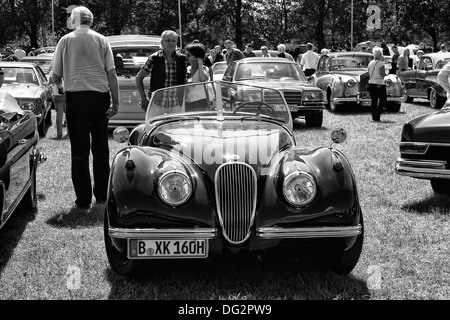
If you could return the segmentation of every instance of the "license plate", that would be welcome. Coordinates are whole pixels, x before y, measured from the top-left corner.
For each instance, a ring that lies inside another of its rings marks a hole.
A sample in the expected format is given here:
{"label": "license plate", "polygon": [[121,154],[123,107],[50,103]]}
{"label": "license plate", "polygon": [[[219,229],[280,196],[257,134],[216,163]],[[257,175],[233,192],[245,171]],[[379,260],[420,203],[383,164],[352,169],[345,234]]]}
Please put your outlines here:
{"label": "license plate", "polygon": [[163,240],[148,240],[130,239],[129,242],[128,252],[130,258],[206,258],[208,255],[208,242],[206,239],[196,240],[165,239]]}
{"label": "license plate", "polygon": [[298,111],[298,106],[296,105],[289,105],[290,112],[291,111]]}

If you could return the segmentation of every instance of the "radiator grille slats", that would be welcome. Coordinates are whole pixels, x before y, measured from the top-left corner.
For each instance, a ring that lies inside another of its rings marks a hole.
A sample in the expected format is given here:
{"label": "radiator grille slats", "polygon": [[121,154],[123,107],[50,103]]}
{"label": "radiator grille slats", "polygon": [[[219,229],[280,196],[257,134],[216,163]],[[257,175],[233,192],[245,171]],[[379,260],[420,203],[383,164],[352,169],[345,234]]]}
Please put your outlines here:
{"label": "radiator grille slats", "polygon": [[256,200],[256,175],[252,167],[246,164],[233,162],[224,164],[218,168],[215,179],[216,197],[220,222],[222,226],[225,238],[231,243],[236,244],[244,242],[250,236],[250,229],[254,219]]}

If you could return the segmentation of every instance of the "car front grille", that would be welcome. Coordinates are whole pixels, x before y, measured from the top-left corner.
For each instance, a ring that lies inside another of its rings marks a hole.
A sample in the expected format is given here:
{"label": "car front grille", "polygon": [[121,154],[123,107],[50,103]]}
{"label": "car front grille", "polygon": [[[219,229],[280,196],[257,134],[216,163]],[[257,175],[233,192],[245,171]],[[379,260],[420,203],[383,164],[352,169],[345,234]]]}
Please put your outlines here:
{"label": "car front grille", "polygon": [[[300,91],[296,91],[282,90],[282,92],[286,101],[288,105],[301,105],[302,97],[302,92]],[[266,92],[264,96],[264,99],[266,103],[273,104],[279,104],[284,103],[279,101],[280,99],[279,95],[274,93],[272,95],[271,92]]]}
{"label": "car front grille", "polygon": [[430,143],[430,144],[427,150],[426,154],[402,154],[402,157],[407,158],[413,160],[417,160],[438,161],[444,161],[447,163],[446,168],[450,170],[450,145],[447,146],[442,144],[436,144]]}
{"label": "car front grille", "polygon": [[244,163],[230,162],[222,165],[218,168],[215,178],[215,186],[217,207],[220,221],[223,231],[224,236],[231,244],[238,244],[244,242],[250,235],[250,230],[254,219],[256,204],[257,183],[256,174],[252,167]]}

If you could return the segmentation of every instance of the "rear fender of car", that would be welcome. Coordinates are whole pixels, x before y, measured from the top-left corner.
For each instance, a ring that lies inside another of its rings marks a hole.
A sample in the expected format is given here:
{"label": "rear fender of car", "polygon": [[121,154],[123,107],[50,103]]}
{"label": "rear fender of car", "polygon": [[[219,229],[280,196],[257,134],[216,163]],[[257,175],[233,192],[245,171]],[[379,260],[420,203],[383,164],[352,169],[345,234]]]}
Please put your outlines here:
{"label": "rear fender of car", "polygon": [[[271,227],[275,224],[279,226],[299,226],[306,221],[313,223],[320,221],[327,224],[349,223],[356,226],[359,212],[358,198],[353,170],[345,156],[337,150],[323,147],[313,150],[307,150],[299,148],[294,148],[285,154],[275,170],[276,174],[269,176],[264,191],[263,202],[260,207],[260,211],[257,217],[257,227]],[[296,207],[290,204],[283,195],[283,183],[288,175],[294,171],[301,171],[312,176],[317,186],[317,191],[314,199],[308,204]],[[272,192],[275,187],[276,192]]]}
{"label": "rear fender of car", "polygon": [[[108,200],[107,210],[111,226],[156,227],[173,228],[182,226],[187,228],[202,227],[211,227],[216,223],[211,212],[210,195],[207,189],[206,184],[199,169],[184,162],[181,158],[167,150],[159,148],[129,146],[119,151],[113,160],[111,168],[109,185],[115,187],[108,190]],[[158,192],[158,181],[166,172],[178,172],[188,177],[192,187],[192,193],[185,203],[175,206],[170,206],[163,202]]]}

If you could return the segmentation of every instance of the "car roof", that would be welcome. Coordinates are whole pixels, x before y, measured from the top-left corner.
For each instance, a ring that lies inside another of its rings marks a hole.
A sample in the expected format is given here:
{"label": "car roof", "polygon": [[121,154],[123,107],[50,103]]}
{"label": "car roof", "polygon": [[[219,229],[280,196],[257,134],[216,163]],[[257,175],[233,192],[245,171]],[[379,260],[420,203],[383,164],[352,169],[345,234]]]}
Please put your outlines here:
{"label": "car roof", "polygon": [[274,59],[274,57],[247,57],[249,58],[245,58],[238,60],[237,60],[233,62],[242,63],[257,62],[261,63],[265,62],[268,63],[272,63],[275,61],[281,63],[297,64],[295,62],[289,59],[280,58]]}
{"label": "car roof", "polygon": [[34,61],[39,60],[51,61],[53,58],[53,54],[40,54],[42,55],[34,56],[25,56],[19,60],[25,62],[30,60]]}
{"label": "car roof", "polygon": [[161,37],[156,35],[114,35],[112,36],[107,36],[107,38],[110,43],[112,47],[125,46],[158,46],[159,49],[161,41]]}
{"label": "car roof", "polygon": [[31,68],[36,67],[36,64],[29,62],[21,62],[5,61],[1,61],[0,63],[0,67],[9,67],[22,68],[26,67]]}
{"label": "car roof", "polygon": [[360,56],[373,57],[373,54],[368,52],[350,51],[341,51],[337,52],[331,52],[327,54],[326,55],[330,57],[334,57],[351,56]]}
{"label": "car roof", "polygon": [[433,59],[442,60],[440,59],[449,58],[450,56],[450,52],[437,52],[433,53],[428,53],[423,55],[422,58],[425,57],[431,57]]}

